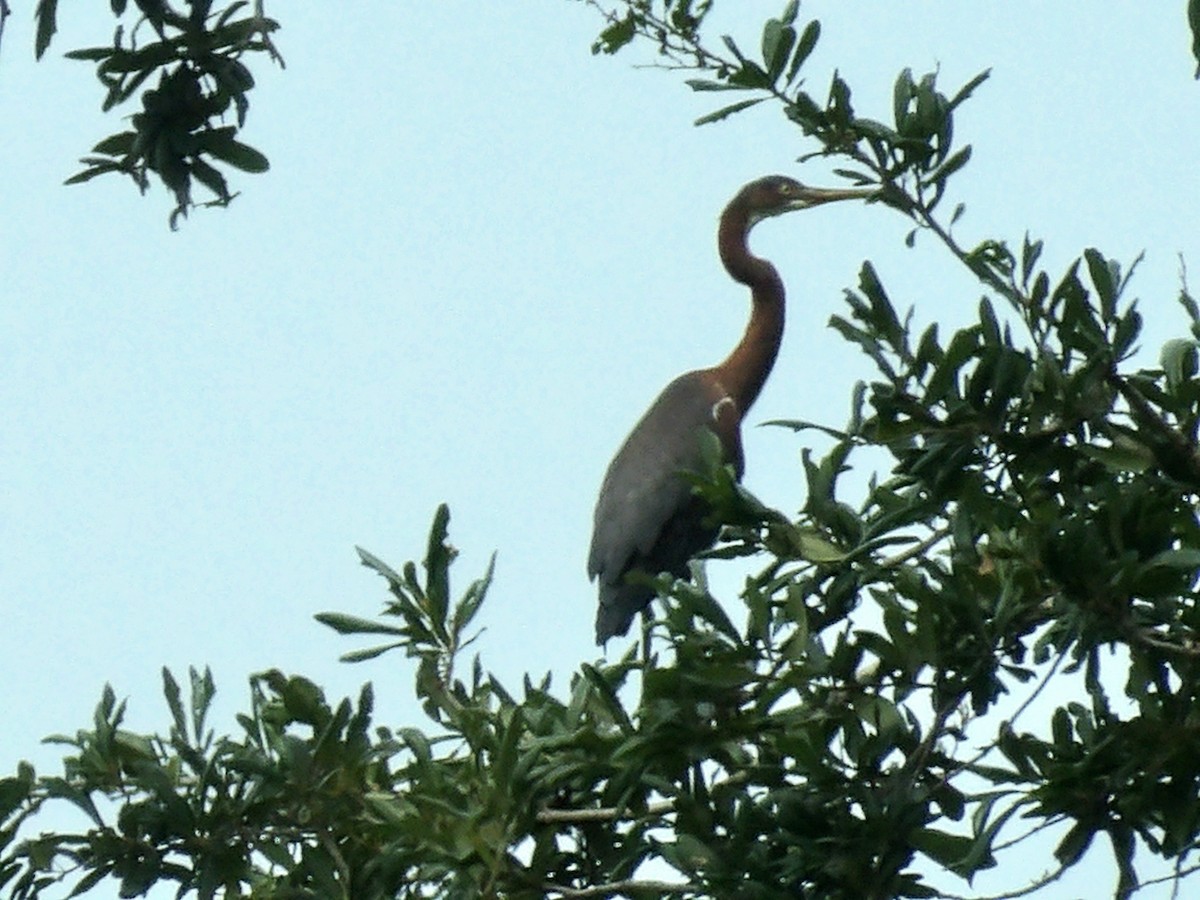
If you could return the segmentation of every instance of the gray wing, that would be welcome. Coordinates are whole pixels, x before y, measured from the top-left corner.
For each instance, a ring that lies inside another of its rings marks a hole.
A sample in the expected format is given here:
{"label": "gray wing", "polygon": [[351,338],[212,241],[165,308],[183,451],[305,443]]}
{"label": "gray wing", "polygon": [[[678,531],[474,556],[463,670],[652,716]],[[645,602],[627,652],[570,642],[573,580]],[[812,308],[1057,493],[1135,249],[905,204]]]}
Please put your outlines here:
{"label": "gray wing", "polygon": [[600,610],[597,621],[597,641],[602,643],[607,637],[625,632],[636,613],[650,601],[654,593],[643,586],[623,584],[625,572],[643,563],[647,569],[684,574],[687,560],[715,540],[715,530],[698,525],[703,512],[680,471],[700,468],[700,430],[717,430],[729,455],[741,464],[735,411],[730,409],[719,424],[714,419],[714,408],[722,392],[698,371],[681,376],[667,386],[632,431],[609,466],[597,502],[588,566],[589,575],[600,579]]}
{"label": "gray wing", "polygon": [[681,376],[668,385],[638,422],[612,460],[603,481],[594,516],[594,529],[588,564],[589,575],[610,582],[622,575],[631,556],[649,553],[667,521],[690,497],[690,485],[677,473],[699,466],[700,428],[712,428],[712,398],[698,371]]}

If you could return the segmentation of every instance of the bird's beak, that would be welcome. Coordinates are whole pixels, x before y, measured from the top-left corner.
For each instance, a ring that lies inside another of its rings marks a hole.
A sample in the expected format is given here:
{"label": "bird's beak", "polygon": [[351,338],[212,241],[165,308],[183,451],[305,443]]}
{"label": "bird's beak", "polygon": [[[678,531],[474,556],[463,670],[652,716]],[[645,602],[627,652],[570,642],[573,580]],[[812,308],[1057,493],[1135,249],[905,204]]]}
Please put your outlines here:
{"label": "bird's beak", "polygon": [[878,194],[878,188],[833,189],[806,187],[803,194],[798,198],[793,208],[798,209],[808,208],[828,202],[853,199],[864,199]]}

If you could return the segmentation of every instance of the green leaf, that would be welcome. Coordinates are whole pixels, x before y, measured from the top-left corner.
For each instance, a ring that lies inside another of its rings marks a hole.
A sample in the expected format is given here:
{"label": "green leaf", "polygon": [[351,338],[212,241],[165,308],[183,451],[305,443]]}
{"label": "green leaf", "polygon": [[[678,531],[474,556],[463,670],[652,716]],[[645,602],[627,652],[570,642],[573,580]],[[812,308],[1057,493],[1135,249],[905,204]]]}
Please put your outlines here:
{"label": "green leaf", "polygon": [[730,35],[722,35],[722,41],[729,50],[738,61],[740,63],[744,65],[746,60],[740,50]]}
{"label": "green leaf", "polygon": [[40,60],[48,47],[57,29],[56,20],[57,0],[39,0],[35,12],[36,26],[35,49],[35,58]]}
{"label": "green leaf", "polygon": [[202,735],[206,718],[216,692],[215,684],[210,668],[206,666],[202,675],[194,668],[189,668],[191,699],[191,710],[193,734],[197,741],[203,740]]}
{"label": "green leaf", "polygon": [[636,730],[628,715],[624,709],[614,688],[602,672],[594,666],[584,663],[580,666],[582,674],[597,691],[596,695],[603,703],[610,716],[625,735],[635,734]]}
{"label": "green leaf", "polygon": [[134,74],[123,81],[114,81],[102,105],[102,111],[106,112],[115,106],[129,99],[153,73],[153,70],[148,69]]}
{"label": "green leaf", "polygon": [[702,871],[710,865],[718,857],[707,845],[692,835],[685,833],[679,833],[674,844],[664,844],[660,846],[666,860],[682,872],[689,874],[694,874]]}
{"label": "green leaf", "polygon": [[749,61],[745,61],[740,68],[729,75],[729,83],[747,88],[769,90],[773,87],[773,82],[770,75],[756,63]]}
{"label": "green leaf", "polygon": [[112,156],[123,156],[132,152],[136,135],[132,130],[111,135],[98,143],[93,148],[93,152],[106,154]]}
{"label": "green leaf", "polygon": [[763,61],[769,78],[772,83],[776,82],[787,64],[796,40],[796,33],[792,27],[774,19],[769,19],[764,27],[762,41]]}
{"label": "green leaf", "polygon": [[83,811],[98,828],[104,828],[105,824],[90,796],[64,779],[55,777],[41,779],[41,787],[47,796],[65,799]]}
{"label": "green leaf", "polygon": [[1084,456],[1098,462],[1113,473],[1127,472],[1141,473],[1149,469],[1154,463],[1153,452],[1129,439],[1117,441],[1108,446],[1090,444],[1083,445],[1080,449]]}
{"label": "green leaf", "polygon": [[870,302],[870,312],[866,319],[867,323],[894,348],[899,349],[904,345],[905,331],[885,290],[872,264],[868,261],[861,266],[859,276],[859,288]]}
{"label": "green leaf", "polygon": [[1112,350],[1118,360],[1123,360],[1137,351],[1133,344],[1141,333],[1141,314],[1131,306],[1128,312],[1117,321],[1116,331],[1112,332]]}
{"label": "green leaf", "polygon": [[1198,64],[1194,77],[1200,80],[1200,0],[1189,0],[1187,12],[1189,26],[1192,33],[1192,49],[1193,55]]}
{"label": "green leaf", "polygon": [[[761,41],[762,60],[767,71],[773,71],[776,58],[780,53],[781,45],[784,39],[785,26],[779,19],[770,18],[764,24]],[[794,41],[794,31],[792,37]]]}
{"label": "green leaf", "polygon": [[1051,730],[1053,742],[1060,752],[1065,751],[1074,744],[1074,734],[1069,716],[1065,708],[1059,707],[1054,712],[1051,718]]}
{"label": "green leaf", "polygon": [[99,61],[107,58],[117,52],[115,48],[110,47],[102,47],[86,48],[70,51],[64,54],[64,58],[83,61]]}
{"label": "green leaf", "polygon": [[222,147],[219,153],[217,149],[211,149],[212,154],[238,169],[250,173],[262,173],[268,171],[270,166],[269,161],[266,156],[254,148],[238,141],[230,141]]}
{"label": "green leaf", "polygon": [[993,308],[987,297],[983,297],[980,302],[979,309],[979,315],[982,337],[984,346],[999,346],[1001,342],[1001,334],[1000,327]]}
{"label": "green leaf", "polygon": [[493,553],[483,576],[472,583],[455,606],[451,618],[451,630],[455,637],[459,636],[467,625],[472,621],[486,597],[489,588],[493,580],[497,553]]}
{"label": "green leaf", "polygon": [[933,405],[945,399],[947,395],[957,395],[958,380],[960,371],[967,361],[977,354],[979,346],[979,332],[977,328],[959,330],[951,339],[943,357],[937,364],[926,386],[923,404]]}
{"label": "green leaf", "polygon": [[615,20],[601,32],[597,40],[592,46],[592,53],[614,54],[631,42],[636,35],[636,29],[637,21],[633,12],[629,12],[622,18]]}
{"label": "green leaf", "polygon": [[81,896],[89,892],[98,884],[110,875],[113,870],[113,866],[106,864],[100,864],[77,882],[68,897],[72,897]]}
{"label": "green leaf", "polygon": [[735,643],[741,644],[741,636],[721,605],[707,590],[680,581],[674,596],[686,610],[704,620]]}
{"label": "green leaf", "polygon": [[915,90],[911,68],[905,68],[898,75],[893,87],[893,112],[895,128],[901,134],[905,133],[909,105]]}
{"label": "green leaf", "polygon": [[[129,50],[114,48],[107,58],[101,62],[97,69],[98,73],[103,76],[141,72],[149,73],[162,66],[178,59],[178,48],[174,42],[165,42],[159,41],[137,50]],[[173,81],[160,82],[160,89],[166,84],[177,84]]]}
{"label": "green leaf", "polygon": [[512,709],[512,715],[504,728],[499,747],[495,755],[493,770],[494,775],[498,783],[503,786],[511,785],[518,758],[518,750],[520,739],[526,732],[525,717],[520,707]]}
{"label": "green leaf", "polygon": [[332,612],[314,614],[316,620],[342,634],[381,634],[400,635],[404,634],[404,630],[387,624],[347,614]]}
{"label": "green leaf", "polygon": [[214,31],[219,31],[224,28],[230,19],[239,11],[243,8],[249,5],[249,0],[237,0],[224,10],[218,18],[214,26]]}
{"label": "green leaf", "polygon": [[389,581],[390,586],[400,586],[403,582],[401,576],[393,569],[381,560],[361,547],[355,547],[356,551],[359,556],[361,564],[371,569]]}
{"label": "green leaf", "polygon": [[708,124],[725,119],[726,117],[760,103],[767,98],[763,97],[740,101],[716,111],[703,116],[695,120],[694,125],[698,126]]}
{"label": "green leaf", "polygon": [[839,73],[835,71],[831,79],[830,87],[827,105],[827,111],[832,123],[843,128],[849,127],[854,118],[853,108],[851,101],[852,94],[849,85],[841,78]]}
{"label": "green leaf", "polygon": [[1151,558],[1146,565],[1150,567],[1166,568],[1186,571],[1200,571],[1200,548],[1192,547],[1184,547],[1164,551]]}
{"label": "green leaf", "polygon": [[915,125],[914,133],[922,137],[932,137],[942,130],[948,112],[935,88],[934,74],[926,74],[916,86],[914,92],[915,109],[909,119]]}
{"label": "green leaf", "polygon": [[972,850],[974,838],[970,836],[952,834],[930,828],[920,828],[912,836],[913,847],[947,869],[957,871],[956,865]]}
{"label": "green leaf", "polygon": [[[996,863],[993,853],[993,842],[996,836],[1011,817],[1021,810],[1022,806],[1020,802],[1013,803],[989,823],[988,819],[996,803],[1006,796],[1005,792],[995,792],[984,796],[971,818],[975,834],[970,848],[955,864],[953,870],[964,877],[969,878],[982,869],[994,867]],[[987,775],[994,781],[1010,781],[1011,773],[989,767],[977,767],[975,771]]]}
{"label": "green leaf", "polygon": [[1167,341],[1160,354],[1160,363],[1164,371],[1169,389],[1174,392],[1196,375],[1198,366],[1197,351],[1198,344],[1195,340],[1178,338]]}
{"label": "green leaf", "polygon": [[1078,821],[1060,841],[1054,851],[1055,858],[1065,867],[1074,865],[1084,854],[1090,845],[1095,835],[1095,830]]}
{"label": "green leaf", "polygon": [[[901,140],[899,135],[892,129],[882,123],[872,119],[859,117],[854,121],[854,126],[860,134],[870,138],[874,138],[884,143],[895,143]],[[863,184],[874,183],[874,177],[856,175],[852,176],[858,183]],[[839,169],[834,171],[841,173],[848,170]]]}
{"label": "green leaf", "polygon": [[407,642],[394,642],[389,644],[348,652],[338,657],[340,661],[351,663],[366,661],[377,657],[391,650],[405,646]]}
{"label": "green leaf", "polygon": [[975,89],[990,77],[990,69],[986,69],[975,76],[962,87],[948,103],[949,110],[953,110],[972,95]]}
{"label": "green leaf", "polygon": [[770,426],[787,428],[795,432],[807,430],[816,430],[828,435],[839,441],[845,441],[850,437],[847,433],[821,424],[803,420],[769,420],[759,424],[764,427]]}
{"label": "green leaf", "polygon": [[1091,280],[1096,289],[1100,302],[1102,320],[1107,322],[1114,317],[1117,296],[1117,286],[1119,279],[1113,269],[1116,263],[1111,263],[1097,250],[1089,247],[1083,254],[1088,267]]}
{"label": "green leaf", "polygon": [[684,82],[695,91],[700,92],[733,91],[743,91],[748,89],[745,86],[723,82],[716,82],[708,80],[698,79],[689,79]]}
{"label": "green leaf", "polygon": [[786,82],[789,86],[795,79],[799,71],[810,56],[820,37],[820,23],[816,19],[808,23],[797,42],[786,77]]}
{"label": "green leaf", "polygon": [[108,159],[86,158],[80,161],[86,164],[90,167],[70,177],[63,182],[64,185],[78,184],[88,181],[97,176],[111,172],[119,172],[124,171],[123,166],[119,163]]}
{"label": "green leaf", "polygon": [[399,735],[412,752],[417,763],[422,769],[429,769],[433,763],[432,747],[427,737],[417,728],[405,727],[398,730]]}
{"label": "green leaf", "polygon": [[946,180],[950,176],[967,164],[971,157],[972,150],[971,146],[967,145],[954,154],[925,178],[925,184],[935,184]]}
{"label": "green leaf", "polygon": [[219,201],[226,202],[232,199],[229,191],[227,182],[223,175],[214,167],[197,157],[191,161],[191,174],[217,197]]}
{"label": "green leaf", "polygon": [[[370,791],[363,796],[363,800],[367,808],[382,821],[397,829],[398,833],[402,833],[400,829],[412,829],[411,813],[412,807],[393,794],[380,791]],[[295,868],[295,863],[285,854],[277,864],[286,869]]]}
{"label": "green leaf", "polygon": [[22,777],[23,772],[17,776],[0,779],[0,822],[6,821],[10,815],[14,811],[30,797],[32,786],[32,772],[28,772],[30,777]]}
{"label": "green leaf", "polygon": [[1040,239],[1031,241],[1028,232],[1024,238],[1021,257],[1022,284],[1027,286],[1035,266],[1043,251],[1043,243]]}
{"label": "green leaf", "polygon": [[846,559],[847,554],[814,529],[799,529],[794,530],[798,555],[806,561],[821,564],[837,563]]}
{"label": "green leaf", "polygon": [[168,668],[164,666],[162,670],[163,692],[173,719],[176,731],[180,739],[186,740],[188,735],[187,722],[181,700],[181,692],[178,683]]}

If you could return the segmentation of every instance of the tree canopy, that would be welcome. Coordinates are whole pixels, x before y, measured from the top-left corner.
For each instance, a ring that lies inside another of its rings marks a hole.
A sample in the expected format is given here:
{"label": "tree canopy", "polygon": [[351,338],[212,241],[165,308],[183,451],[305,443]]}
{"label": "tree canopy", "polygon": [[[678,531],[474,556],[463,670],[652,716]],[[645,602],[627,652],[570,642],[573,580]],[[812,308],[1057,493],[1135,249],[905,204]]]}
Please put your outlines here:
{"label": "tree canopy", "polygon": [[[1200,307],[1182,278],[1177,299],[1189,329],[1160,348],[1152,368],[1135,362],[1143,318],[1128,293],[1137,265],[1089,247],[1060,272],[1043,268],[1040,236],[959,238],[952,180],[972,159],[953,123],[989,73],[946,88],[935,74],[898,73],[889,109],[862,114],[841,75],[816,95],[802,77],[822,30],[791,1],[753,48],[705,29],[711,4],[681,0],[590,2],[605,18],[593,51],[612,54],[640,45],[717,103],[697,124],[716,122],[756,105],[776,106],[848,183],[878,188],[873,211],[909,221],[909,241],[932,240],[971,274],[981,293],[973,323],[949,334],[896,303],[869,261],[830,326],[869,359],[874,375],[852,388],[844,422],[780,421],[778,426],[832,440],[830,450],[802,454],[808,499],[798,518],[771,508],[739,486],[714,446],[693,483],[725,530],[710,558],[750,557],[759,567],[737,599],[712,596],[698,564],[693,581],[658,580],[661,602],[638,647],[608,665],[583,664],[562,693],[541,674],[505,686],[470,649],[493,569],[454,591],[448,508],[437,509],[421,561],[394,568],[363,549],[360,561],[383,579],[389,596],[378,620],[338,611],[317,616],[329,628],[373,643],[345,655],[355,662],[400,650],[409,660],[427,721],[401,727],[374,722],[374,689],[334,702],[312,680],[272,670],[254,676],[239,734],[216,735],[207,719],[215,687],[208,672],[192,671],[185,687],[163,670],[169,721],[161,734],[136,734],[123,726],[124,704],[106,687],[91,724],[63,737],[64,772],[41,776],[26,764],[0,782],[0,883],[13,899],[82,894],[113,878],[127,897],[167,882],[183,896],[214,897],[949,897],[972,896],[972,878],[1049,842],[1051,868],[1034,876],[1014,867],[1007,897],[1048,888],[1092,852],[1115,860],[1114,897],[1194,874],[1200,826],[1200,654],[1197,574],[1200,570]],[[192,177],[228,202],[205,156],[253,171],[247,147],[212,122],[233,107],[241,125],[248,82],[236,58],[246,50],[274,53],[261,9],[194,3],[185,18],[163,3],[137,3],[152,41],[76,52],[97,62],[112,105],[128,99],[157,71],[161,118],[146,99],[132,129],[100,143],[86,173],[158,174],[186,212]],[[81,830],[31,833],[48,807],[67,802],[87,817]],[[39,53],[52,37],[55,3],[39,3]],[[1047,703],[1061,683],[1078,689]]]}

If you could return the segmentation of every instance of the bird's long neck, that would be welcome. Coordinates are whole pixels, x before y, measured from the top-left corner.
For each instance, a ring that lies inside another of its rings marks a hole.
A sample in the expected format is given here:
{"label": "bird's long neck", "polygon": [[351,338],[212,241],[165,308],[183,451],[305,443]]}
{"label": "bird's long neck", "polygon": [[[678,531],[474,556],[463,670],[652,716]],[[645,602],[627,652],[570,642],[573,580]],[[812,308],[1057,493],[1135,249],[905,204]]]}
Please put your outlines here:
{"label": "bird's long neck", "polygon": [[752,255],[747,247],[747,237],[751,223],[746,210],[730,206],[722,215],[718,231],[719,254],[726,269],[734,280],[750,287],[752,295],[751,315],[743,337],[725,360],[715,367],[714,373],[736,403],[739,416],[744,415],[758,396],[773,366],[781,344],[785,317],[785,290],[779,274],[770,262]]}

